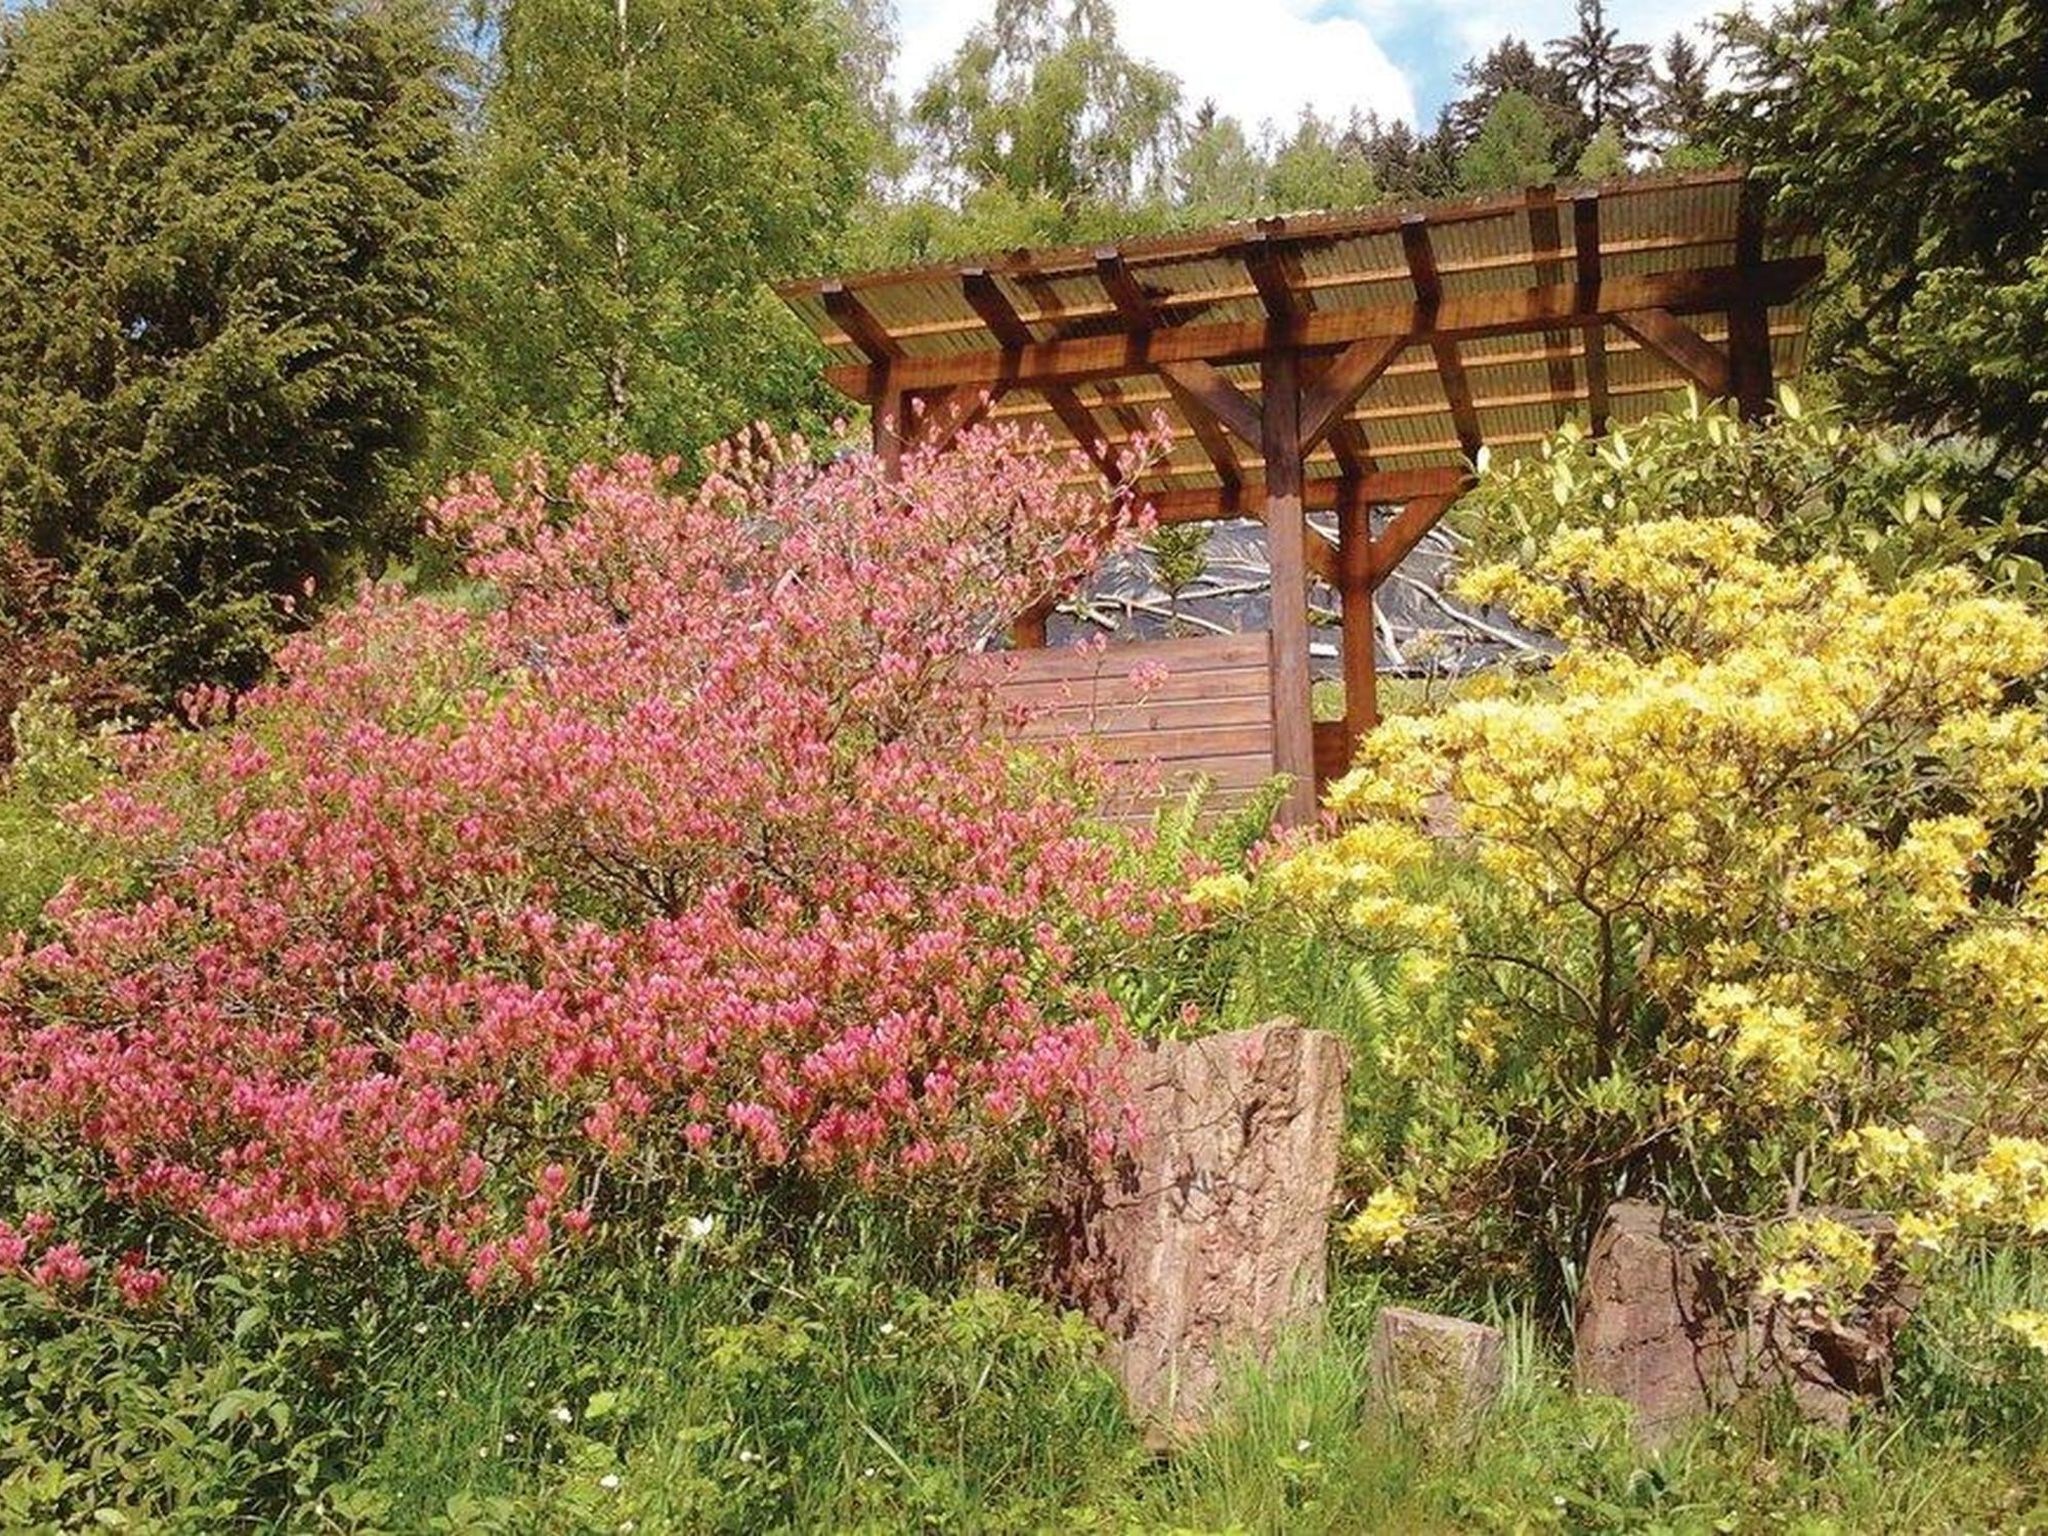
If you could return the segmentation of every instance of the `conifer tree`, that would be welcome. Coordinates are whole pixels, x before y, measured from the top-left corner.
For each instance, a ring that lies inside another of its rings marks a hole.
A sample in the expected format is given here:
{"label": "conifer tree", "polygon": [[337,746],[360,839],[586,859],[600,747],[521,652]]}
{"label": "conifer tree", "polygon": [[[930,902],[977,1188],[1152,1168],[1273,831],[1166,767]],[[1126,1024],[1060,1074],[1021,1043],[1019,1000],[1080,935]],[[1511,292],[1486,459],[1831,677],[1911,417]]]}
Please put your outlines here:
{"label": "conifer tree", "polygon": [[442,211],[455,171],[455,111],[443,20],[426,0],[45,0],[0,22],[0,505],[0,527],[68,571],[74,624],[89,653],[119,659],[128,675],[162,701],[196,680],[244,681],[260,668],[294,594],[397,539],[388,488],[418,436],[436,352],[436,315],[448,259]]}

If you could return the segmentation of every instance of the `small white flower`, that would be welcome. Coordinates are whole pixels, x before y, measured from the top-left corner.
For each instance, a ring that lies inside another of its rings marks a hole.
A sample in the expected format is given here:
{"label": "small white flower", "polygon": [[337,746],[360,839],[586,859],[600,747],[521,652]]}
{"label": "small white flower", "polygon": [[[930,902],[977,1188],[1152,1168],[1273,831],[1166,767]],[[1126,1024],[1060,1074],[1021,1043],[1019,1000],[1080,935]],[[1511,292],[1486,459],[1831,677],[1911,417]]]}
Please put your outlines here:
{"label": "small white flower", "polygon": [[716,1218],[712,1215],[687,1217],[685,1224],[685,1233],[687,1240],[693,1243],[703,1242],[711,1236],[715,1228]]}
{"label": "small white flower", "polygon": [[882,1337],[887,1337],[892,1336],[895,1332],[895,1325],[891,1322],[885,1322],[880,1325],[879,1331]]}
{"label": "small white flower", "polygon": [[503,1436],[503,1443],[508,1444],[515,1444],[518,1438],[516,1433],[507,1431]]}
{"label": "small white flower", "polygon": [[599,1486],[607,1491],[616,1491],[621,1485],[621,1479],[616,1473],[608,1473],[599,1478]]}
{"label": "small white flower", "polygon": [[428,1324],[424,1321],[414,1323],[413,1332],[419,1336],[425,1336],[428,1331]]}
{"label": "small white flower", "polygon": [[557,1405],[552,1411],[554,1419],[565,1425],[573,1423],[573,1412],[565,1405]]}
{"label": "small white flower", "polygon": [[1312,1442],[1308,1439],[1303,1438],[1297,1441],[1295,1447],[1296,1454],[1304,1454],[1308,1452],[1312,1449]]}
{"label": "small white flower", "polygon": [[748,1449],[741,1449],[738,1454],[738,1460],[743,1464],[749,1464],[759,1459],[756,1453]]}
{"label": "small white flower", "polygon": [[865,1479],[871,1479],[876,1476],[876,1468],[871,1465],[863,1469],[862,1476]]}

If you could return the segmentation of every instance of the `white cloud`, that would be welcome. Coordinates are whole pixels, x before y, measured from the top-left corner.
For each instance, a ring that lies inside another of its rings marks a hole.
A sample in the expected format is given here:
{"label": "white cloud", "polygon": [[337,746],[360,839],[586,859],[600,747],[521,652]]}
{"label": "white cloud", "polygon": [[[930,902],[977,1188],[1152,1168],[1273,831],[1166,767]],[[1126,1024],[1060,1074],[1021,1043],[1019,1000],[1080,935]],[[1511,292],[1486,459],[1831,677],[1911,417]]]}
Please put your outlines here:
{"label": "white cloud", "polygon": [[[1415,120],[1415,95],[1408,80],[1388,57],[1365,22],[1346,16],[1315,15],[1328,7],[1313,0],[1116,0],[1120,40],[1128,52],[1168,69],[1180,78],[1188,106],[1213,97],[1220,109],[1254,126],[1266,120],[1288,126],[1305,105],[1341,118],[1355,108],[1376,110],[1382,118]],[[898,0],[900,50],[892,76],[899,91],[907,95],[923,83],[991,9],[990,0]]]}

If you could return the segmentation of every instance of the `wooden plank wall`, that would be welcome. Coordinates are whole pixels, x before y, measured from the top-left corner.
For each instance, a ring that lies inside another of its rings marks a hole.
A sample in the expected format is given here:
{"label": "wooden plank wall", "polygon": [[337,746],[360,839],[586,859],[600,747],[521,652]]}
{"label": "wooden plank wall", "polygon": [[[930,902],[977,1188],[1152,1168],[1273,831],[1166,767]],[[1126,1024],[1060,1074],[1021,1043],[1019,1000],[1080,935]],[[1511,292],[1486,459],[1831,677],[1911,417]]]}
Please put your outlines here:
{"label": "wooden plank wall", "polygon": [[[1027,707],[1034,714],[1017,734],[1024,741],[1093,736],[1109,762],[1131,768],[1131,793],[1104,809],[1119,820],[1148,817],[1157,795],[1182,791],[1196,775],[1208,776],[1215,788],[1207,808],[1212,814],[1242,805],[1275,771],[1269,633],[1258,633],[1118,645],[1099,650],[1068,648],[1011,651],[982,658],[996,671],[1002,703]],[[1139,669],[1163,674],[1148,685],[1132,680]],[[1154,792],[1145,783],[1155,766],[1160,782]]]}

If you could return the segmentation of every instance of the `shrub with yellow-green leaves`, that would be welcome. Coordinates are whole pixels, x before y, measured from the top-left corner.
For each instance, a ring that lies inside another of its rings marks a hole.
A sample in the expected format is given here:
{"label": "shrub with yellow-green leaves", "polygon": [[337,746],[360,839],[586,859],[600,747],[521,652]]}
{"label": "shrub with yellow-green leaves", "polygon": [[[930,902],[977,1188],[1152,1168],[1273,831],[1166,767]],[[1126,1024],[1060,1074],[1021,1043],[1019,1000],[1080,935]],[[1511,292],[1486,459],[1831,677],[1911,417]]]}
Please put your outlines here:
{"label": "shrub with yellow-green leaves", "polygon": [[[1356,768],[1328,792],[1331,826],[1273,857],[1225,904],[1256,923],[1293,929],[1383,970],[1394,1005],[1364,1044],[1355,1176],[1364,1204],[1354,1235],[1363,1247],[1510,1267],[1536,1252],[1553,1278],[1575,1261],[1607,1201],[1624,1193],[1666,1199],[1692,1215],[1757,1215],[1872,1194],[1863,1178],[1874,1155],[1908,1184],[1912,1242],[1937,1243],[1950,1222],[2014,1222],[2048,1233],[2048,1164],[2032,1137],[2048,1122],[2048,883],[2008,906],[1985,894],[2014,878],[2009,832],[2048,785],[2048,733],[2015,689],[2048,663],[2048,624],[1954,566],[1883,582],[1842,556],[1786,557],[1760,518],[1670,517],[1554,529],[1516,561],[1472,570],[1463,588],[1567,642],[1549,676],[1477,689],[1432,715],[1394,719],[1365,739]],[[1802,1228],[1762,1254],[1765,1287],[1809,1296],[1843,1256]]]}

